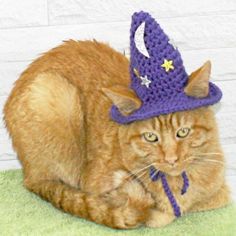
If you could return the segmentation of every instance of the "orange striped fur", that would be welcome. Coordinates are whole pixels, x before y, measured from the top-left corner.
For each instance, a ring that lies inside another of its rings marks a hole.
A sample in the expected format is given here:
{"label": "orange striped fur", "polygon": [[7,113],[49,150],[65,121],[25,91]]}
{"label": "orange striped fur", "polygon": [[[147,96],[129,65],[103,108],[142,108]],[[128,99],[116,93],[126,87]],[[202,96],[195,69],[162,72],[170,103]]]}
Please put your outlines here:
{"label": "orange striped fur", "polygon": [[[64,211],[114,228],[133,228],[142,224],[152,227],[161,227],[174,220],[173,210],[163,190],[160,182],[153,182],[149,179],[147,166],[152,163],[159,169],[165,172],[170,186],[180,206],[183,213],[217,208],[226,205],[229,201],[229,192],[224,180],[224,157],[220,146],[216,122],[212,110],[207,107],[191,111],[179,112],[142,121],[138,121],[127,125],[120,125],[112,121],[109,116],[109,112],[112,102],[118,102],[116,95],[108,97],[105,93],[115,85],[122,87],[120,104],[124,106],[129,102],[129,112],[140,104],[134,94],[127,90],[129,83],[128,59],[105,44],[94,41],[85,41],[77,42],[71,40],[49,51],[36,60],[26,69],[15,83],[14,87],[4,107],[4,119],[18,157],[22,164],[24,175],[24,186],[30,190]],[[180,174],[183,170],[187,171],[190,181],[190,188],[184,197],[179,193],[182,183]],[[151,144],[143,139],[143,132],[154,132],[158,137],[159,141]],[[190,127],[190,134],[185,139],[178,139],[175,132],[182,127]],[[174,166],[168,163],[174,159]],[[189,157],[196,157],[195,161]]]}

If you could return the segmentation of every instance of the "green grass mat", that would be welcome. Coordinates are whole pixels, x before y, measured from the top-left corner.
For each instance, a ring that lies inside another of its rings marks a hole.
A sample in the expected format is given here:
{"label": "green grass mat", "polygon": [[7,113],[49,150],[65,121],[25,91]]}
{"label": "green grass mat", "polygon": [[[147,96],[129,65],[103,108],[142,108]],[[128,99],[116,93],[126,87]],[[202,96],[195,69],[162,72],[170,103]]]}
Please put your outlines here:
{"label": "green grass mat", "polygon": [[224,208],[212,211],[190,214],[179,219],[167,227],[160,229],[152,229],[143,227],[135,230],[114,230],[70,215],[56,209],[46,202],[40,199],[40,198],[24,189],[22,185],[22,173],[19,169],[12,171],[6,171],[0,172],[0,236],[23,235],[54,235],[58,236],[62,235],[75,236],[104,236],[108,235],[131,236],[152,236],[156,235],[167,236],[189,236],[193,235],[200,236],[210,236],[214,235],[218,236],[236,236],[236,208],[234,204]]}

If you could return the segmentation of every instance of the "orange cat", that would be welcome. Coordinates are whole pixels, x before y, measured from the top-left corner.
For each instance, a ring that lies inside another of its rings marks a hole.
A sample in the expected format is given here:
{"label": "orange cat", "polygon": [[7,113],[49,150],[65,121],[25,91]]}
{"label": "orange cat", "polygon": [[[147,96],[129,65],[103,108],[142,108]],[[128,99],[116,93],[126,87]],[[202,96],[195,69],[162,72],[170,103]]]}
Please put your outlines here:
{"label": "orange cat", "polygon": [[[58,47],[51,50],[32,63],[16,82],[4,108],[4,119],[13,142],[13,146],[22,164],[24,175],[24,186],[64,211],[89,220],[115,228],[133,228],[142,224],[152,227],[160,227],[168,224],[175,219],[172,207],[167,197],[160,181],[154,181],[150,179],[149,169],[151,165],[165,173],[170,188],[180,208],[182,213],[205,210],[222,207],[229,202],[229,193],[224,176],[224,158],[219,142],[216,122],[212,111],[208,106],[190,111],[178,112],[131,123],[126,125],[119,124],[111,120],[109,114],[112,103],[116,105],[123,114],[130,113],[141,105],[135,93],[128,89],[129,81],[129,62],[126,57],[104,44],[93,41],[84,41],[76,42],[71,40]],[[198,81],[208,81],[210,73],[210,63],[208,62],[190,76],[185,92],[189,95],[197,96],[205,91],[205,84]],[[184,169],[188,173],[189,183],[189,189],[183,196],[180,191],[183,184],[181,174]]]}

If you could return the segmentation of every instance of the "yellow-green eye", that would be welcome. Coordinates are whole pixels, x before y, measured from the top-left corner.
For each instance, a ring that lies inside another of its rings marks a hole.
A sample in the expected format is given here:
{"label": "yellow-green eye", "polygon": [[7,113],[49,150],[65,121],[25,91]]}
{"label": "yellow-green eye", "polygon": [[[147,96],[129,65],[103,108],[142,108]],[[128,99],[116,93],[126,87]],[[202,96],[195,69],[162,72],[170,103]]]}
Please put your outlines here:
{"label": "yellow-green eye", "polygon": [[178,130],[177,135],[178,138],[183,138],[187,137],[190,131],[190,129],[188,128],[182,128]]}
{"label": "yellow-green eye", "polygon": [[144,137],[146,141],[151,142],[157,142],[158,140],[157,134],[156,136],[154,133],[150,132],[146,132],[143,134],[143,138]]}

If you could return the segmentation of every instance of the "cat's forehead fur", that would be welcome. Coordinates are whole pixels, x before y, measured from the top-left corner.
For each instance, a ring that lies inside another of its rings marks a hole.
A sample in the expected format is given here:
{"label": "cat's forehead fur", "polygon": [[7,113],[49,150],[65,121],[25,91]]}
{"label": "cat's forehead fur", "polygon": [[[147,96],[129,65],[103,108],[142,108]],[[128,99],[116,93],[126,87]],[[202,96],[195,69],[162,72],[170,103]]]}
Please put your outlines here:
{"label": "cat's forehead fur", "polygon": [[160,115],[160,116],[144,120],[134,122],[128,125],[129,127],[130,132],[137,132],[137,131],[141,133],[148,132],[156,130],[163,131],[167,131],[170,129],[177,129],[184,126],[186,127],[190,127],[190,128],[197,124],[201,124],[203,125],[210,126],[212,122],[210,122],[214,120],[214,113],[211,108],[203,107],[205,108],[201,108],[192,110],[173,113],[172,113],[165,115]]}

